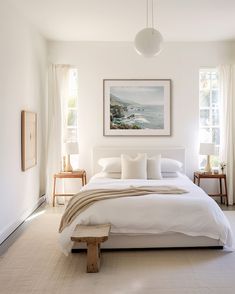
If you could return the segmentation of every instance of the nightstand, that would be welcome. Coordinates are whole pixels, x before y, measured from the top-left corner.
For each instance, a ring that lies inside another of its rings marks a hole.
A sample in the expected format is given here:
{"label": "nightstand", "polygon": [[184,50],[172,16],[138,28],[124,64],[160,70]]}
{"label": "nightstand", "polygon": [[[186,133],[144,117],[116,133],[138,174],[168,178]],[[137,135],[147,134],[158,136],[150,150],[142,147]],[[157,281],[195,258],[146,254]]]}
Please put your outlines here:
{"label": "nightstand", "polygon": [[[208,194],[209,196],[214,197],[220,197],[221,199],[221,203],[223,203],[223,198],[225,198],[225,202],[228,207],[228,202],[227,187],[226,174],[219,173],[217,174],[201,172],[194,172],[194,183],[196,184],[197,181],[197,185],[200,186],[200,180],[203,179],[218,179],[219,181],[219,194]],[[223,188],[222,184],[224,184],[224,189]],[[224,190],[224,194],[223,191],[223,189]]]}
{"label": "nightstand", "polygon": [[53,208],[55,205],[55,197],[60,196],[71,196],[75,195],[75,193],[71,194],[72,193],[56,193],[56,185],[57,179],[74,178],[80,178],[82,181],[82,186],[84,186],[87,182],[86,178],[86,174],[85,170],[78,170],[80,171],[66,172],[62,172],[55,174],[54,173],[53,180],[54,178],[53,189]]}

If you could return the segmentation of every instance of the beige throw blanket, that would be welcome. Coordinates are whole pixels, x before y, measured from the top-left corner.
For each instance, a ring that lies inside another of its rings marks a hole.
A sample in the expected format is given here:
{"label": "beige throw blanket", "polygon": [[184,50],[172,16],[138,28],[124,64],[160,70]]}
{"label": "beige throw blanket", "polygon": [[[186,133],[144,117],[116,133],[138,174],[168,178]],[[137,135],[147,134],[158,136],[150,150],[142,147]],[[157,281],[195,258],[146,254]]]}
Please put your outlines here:
{"label": "beige throw blanket", "polygon": [[70,200],[62,217],[59,229],[59,232],[62,232],[64,228],[71,224],[76,217],[90,206],[97,201],[125,197],[138,196],[142,196],[150,194],[178,194],[189,193],[185,190],[174,186],[140,186],[138,187],[133,186],[123,189],[93,189],[82,191],[77,194]]}

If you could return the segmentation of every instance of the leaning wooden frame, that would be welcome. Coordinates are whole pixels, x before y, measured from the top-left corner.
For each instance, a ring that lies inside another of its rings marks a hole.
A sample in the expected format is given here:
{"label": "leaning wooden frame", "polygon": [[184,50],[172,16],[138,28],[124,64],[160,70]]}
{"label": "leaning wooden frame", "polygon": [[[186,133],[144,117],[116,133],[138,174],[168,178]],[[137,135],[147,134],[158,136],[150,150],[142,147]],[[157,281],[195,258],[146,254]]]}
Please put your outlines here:
{"label": "leaning wooden frame", "polygon": [[27,111],[22,111],[21,114],[21,155],[22,171],[26,171],[27,169],[31,168],[37,164],[37,115],[35,112]]}

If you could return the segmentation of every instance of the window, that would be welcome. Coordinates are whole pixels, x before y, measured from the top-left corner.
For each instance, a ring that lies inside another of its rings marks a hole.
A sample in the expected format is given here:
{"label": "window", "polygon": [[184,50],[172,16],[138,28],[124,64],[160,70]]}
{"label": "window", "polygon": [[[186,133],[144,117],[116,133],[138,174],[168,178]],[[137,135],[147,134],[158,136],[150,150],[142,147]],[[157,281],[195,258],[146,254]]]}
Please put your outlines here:
{"label": "window", "polygon": [[[201,69],[199,75],[199,82],[200,84],[199,88],[200,92],[199,96],[200,120],[200,136],[199,134],[200,143],[208,143],[213,142],[216,146],[216,155],[211,157],[213,167],[219,167],[219,159],[218,154],[219,156],[220,140],[220,123],[219,100],[219,88],[218,71],[215,69]],[[204,167],[206,163],[206,156],[200,156],[200,168]]]}
{"label": "window", "polygon": [[[69,87],[68,91],[69,93],[65,98],[63,102],[64,107],[63,108],[64,111],[62,115],[63,117],[64,126],[63,131],[63,143],[72,142],[78,142],[78,74],[77,69],[73,68],[71,68],[69,72]],[[70,159],[73,169],[78,169],[78,155],[76,154],[71,154]],[[64,143],[63,146],[65,146]]]}
{"label": "window", "polygon": [[66,96],[65,106],[64,119],[65,123],[64,128],[64,137],[63,139],[64,143],[69,142],[77,142],[78,140],[78,76],[77,69],[73,68],[70,69],[69,78],[69,94],[67,98]]}

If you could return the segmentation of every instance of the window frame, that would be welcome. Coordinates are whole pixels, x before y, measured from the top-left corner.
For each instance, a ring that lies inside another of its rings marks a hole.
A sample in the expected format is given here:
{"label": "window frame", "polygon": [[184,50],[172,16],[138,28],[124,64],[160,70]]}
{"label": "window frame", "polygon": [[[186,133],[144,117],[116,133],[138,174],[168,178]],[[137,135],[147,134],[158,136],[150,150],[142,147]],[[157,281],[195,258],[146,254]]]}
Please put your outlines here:
{"label": "window frame", "polygon": [[[77,68],[72,67],[70,68],[69,79],[69,89],[70,95],[67,97],[65,97],[65,101],[64,106],[65,107],[64,112],[64,126],[63,141],[64,143],[71,142],[78,142],[78,72]],[[75,125],[69,125],[68,122],[68,116],[70,111],[75,111],[76,113],[76,121]],[[75,137],[77,138],[69,137],[68,134],[70,130],[74,130],[76,134]],[[69,102],[71,98],[75,98],[75,106],[69,106]],[[74,71],[76,76],[74,80],[73,82],[72,80],[72,76]],[[72,84],[75,80],[76,85]]]}
{"label": "window frame", "polygon": [[[214,162],[214,167],[218,169],[219,163],[219,151],[221,147],[221,125],[220,104],[220,100],[219,77],[219,70],[215,67],[210,68],[200,68],[199,71],[199,143],[207,143],[214,142],[216,147],[216,155],[211,157]],[[201,78],[202,73],[210,73],[209,99],[209,106],[201,106],[201,100],[203,90],[205,95],[206,90],[202,87]],[[208,125],[202,124],[202,120],[201,111],[203,110],[208,110],[209,114],[208,119]],[[205,130],[209,130],[210,137],[210,141],[202,139],[201,134],[203,129]],[[206,162],[206,156],[200,155],[199,160],[199,167],[200,169],[204,168],[204,164],[201,163]],[[215,73],[217,77],[217,82],[216,80],[217,87],[213,87],[213,73]],[[217,140],[212,137],[216,136],[216,130],[219,129],[219,144],[215,141]],[[217,103],[214,102],[213,95],[213,91],[217,91]],[[217,122],[219,122],[213,125],[213,120]],[[213,115],[213,113],[217,112],[217,115]]]}

